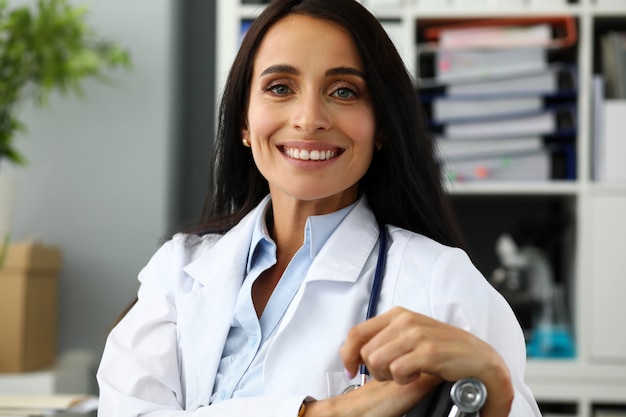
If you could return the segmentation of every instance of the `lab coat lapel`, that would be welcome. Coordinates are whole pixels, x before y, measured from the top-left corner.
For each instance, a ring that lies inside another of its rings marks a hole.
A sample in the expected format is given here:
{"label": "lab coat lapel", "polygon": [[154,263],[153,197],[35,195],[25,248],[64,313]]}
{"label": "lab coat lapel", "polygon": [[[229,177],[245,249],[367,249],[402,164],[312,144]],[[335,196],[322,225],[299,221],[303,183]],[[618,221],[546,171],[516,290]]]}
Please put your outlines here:
{"label": "lab coat lapel", "polygon": [[244,277],[248,250],[256,215],[256,209],[247,216],[235,227],[228,232],[194,261],[185,267],[185,271],[196,281],[195,289],[177,299],[180,346],[183,355],[181,359],[186,391],[186,409],[191,410],[209,403],[222,352],[232,321],[232,317],[238,293]]}
{"label": "lab coat lapel", "polygon": [[265,360],[265,381],[266,395],[281,392],[310,395],[325,398],[328,394],[328,386],[323,382],[333,374],[343,375],[343,367],[339,354],[339,349],[350,328],[364,319],[370,292],[377,256],[378,226],[364,199],[362,199],[331,236],[312,264],[301,288],[286,312]]}

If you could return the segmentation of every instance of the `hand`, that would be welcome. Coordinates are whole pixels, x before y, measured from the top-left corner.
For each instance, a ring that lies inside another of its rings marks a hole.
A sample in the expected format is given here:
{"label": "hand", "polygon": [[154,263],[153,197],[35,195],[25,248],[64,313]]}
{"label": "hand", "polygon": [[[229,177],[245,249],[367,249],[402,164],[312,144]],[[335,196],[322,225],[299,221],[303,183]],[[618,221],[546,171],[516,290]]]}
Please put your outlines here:
{"label": "hand", "polygon": [[490,345],[466,331],[400,307],[399,306],[352,328],[341,350],[341,355],[347,370],[352,373],[356,373],[359,363],[365,363],[371,375],[378,381],[393,381],[400,385],[410,384],[420,379],[423,374],[436,376],[448,381],[454,381],[467,377],[476,377],[486,385],[488,393],[487,402],[481,412],[481,417],[496,416],[507,416],[513,396],[513,390],[508,370],[502,358]]}
{"label": "hand", "polygon": [[411,383],[400,385],[393,381],[382,381],[372,380],[363,386],[347,393],[324,400],[307,404],[305,417],[314,417],[318,416],[331,417],[335,416],[348,417],[401,417],[414,405],[418,402],[433,388],[442,381],[437,377],[430,376],[425,374]]}

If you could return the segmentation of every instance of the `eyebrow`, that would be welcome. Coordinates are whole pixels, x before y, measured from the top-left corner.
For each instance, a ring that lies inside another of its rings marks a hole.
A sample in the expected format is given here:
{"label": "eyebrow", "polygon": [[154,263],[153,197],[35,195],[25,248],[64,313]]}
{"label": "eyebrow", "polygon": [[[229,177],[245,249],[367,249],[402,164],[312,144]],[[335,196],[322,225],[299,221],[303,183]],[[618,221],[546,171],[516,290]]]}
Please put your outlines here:
{"label": "eyebrow", "polygon": [[357,76],[363,79],[365,79],[365,75],[360,71],[355,68],[349,67],[339,67],[337,68],[333,68],[326,71],[326,76],[343,75],[352,75]]}
{"label": "eyebrow", "polygon": [[[276,64],[278,65],[273,65],[263,70],[260,76],[264,76],[270,74],[282,74],[299,75],[300,71],[296,68],[290,65],[284,64]],[[365,79],[364,74],[360,71],[354,68],[350,67],[339,67],[335,68],[332,68],[326,71],[325,76],[347,75],[353,75]]]}

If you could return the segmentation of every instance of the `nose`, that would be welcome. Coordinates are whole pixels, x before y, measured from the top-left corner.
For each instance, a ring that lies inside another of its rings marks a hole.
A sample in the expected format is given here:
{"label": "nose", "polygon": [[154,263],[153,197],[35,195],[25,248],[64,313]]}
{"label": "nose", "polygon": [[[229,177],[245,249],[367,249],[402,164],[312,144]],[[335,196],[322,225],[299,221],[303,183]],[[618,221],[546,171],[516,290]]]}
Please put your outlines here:
{"label": "nose", "polygon": [[293,125],[296,129],[312,133],[316,131],[325,130],[329,129],[331,125],[331,119],[328,104],[320,94],[313,93],[301,94],[298,99],[296,108],[294,110],[292,121]]}

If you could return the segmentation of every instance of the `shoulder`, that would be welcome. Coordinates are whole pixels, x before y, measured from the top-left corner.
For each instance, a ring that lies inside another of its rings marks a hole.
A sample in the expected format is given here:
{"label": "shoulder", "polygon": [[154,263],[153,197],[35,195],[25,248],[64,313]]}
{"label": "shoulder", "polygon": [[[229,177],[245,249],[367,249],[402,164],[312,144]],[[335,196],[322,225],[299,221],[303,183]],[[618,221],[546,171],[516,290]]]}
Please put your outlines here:
{"label": "shoulder", "polygon": [[184,270],[186,266],[192,263],[213,247],[223,236],[216,234],[208,234],[200,236],[189,234],[177,234],[161,245],[141,271],[139,274],[139,280],[142,285],[157,286],[170,290],[183,286],[188,277]]}
{"label": "shoulder", "polygon": [[185,265],[195,260],[204,252],[208,250],[212,247],[221,239],[223,235],[215,234],[196,235],[192,234],[185,234],[181,233],[175,235],[161,246],[152,257],[149,263],[159,263]]}
{"label": "shoulder", "polygon": [[[500,297],[488,281],[472,262],[466,252],[459,248],[447,246],[425,236],[403,229],[387,225],[390,239],[387,269],[388,273],[395,277],[396,285],[396,303],[410,308],[419,306],[419,311],[446,322],[456,321],[450,317],[450,306],[472,305],[474,299]],[[422,300],[417,304],[413,303]]]}
{"label": "shoulder", "polygon": [[462,249],[445,245],[423,235],[396,226],[388,225],[386,227],[390,238],[389,247],[390,252],[398,252],[401,256],[402,262],[415,263],[412,267],[419,266],[421,270],[428,270],[432,273],[432,268],[435,268],[443,262],[451,262],[460,263],[467,267],[473,267],[468,255]]}

